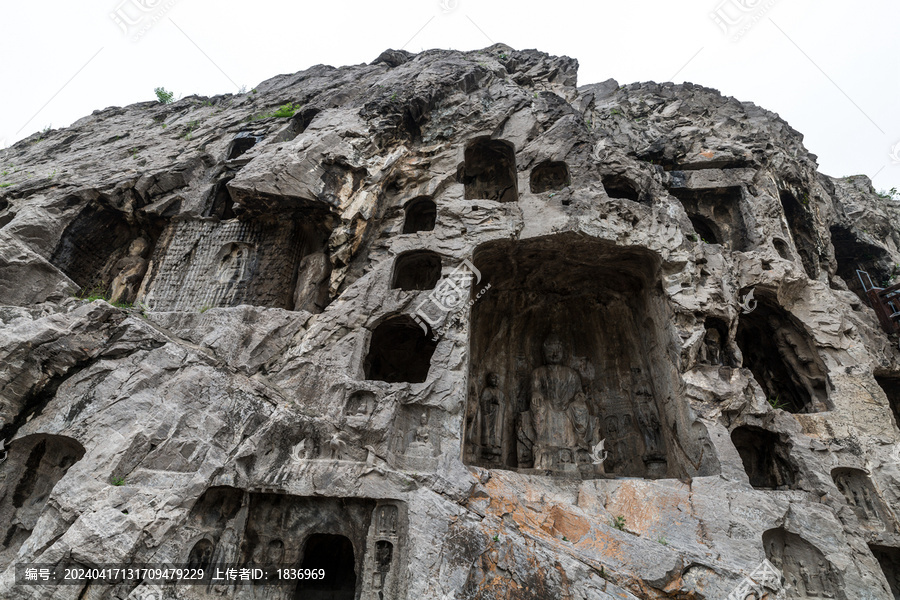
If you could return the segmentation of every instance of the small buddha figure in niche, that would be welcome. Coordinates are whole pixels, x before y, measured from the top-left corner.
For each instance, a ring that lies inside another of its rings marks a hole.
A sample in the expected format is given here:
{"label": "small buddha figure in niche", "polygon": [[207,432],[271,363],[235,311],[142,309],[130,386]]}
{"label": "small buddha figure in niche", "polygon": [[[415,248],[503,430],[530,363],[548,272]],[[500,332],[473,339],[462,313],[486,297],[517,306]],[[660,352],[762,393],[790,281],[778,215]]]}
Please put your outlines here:
{"label": "small buddha figure in niche", "polygon": [[538,469],[555,469],[562,463],[573,462],[573,452],[578,456],[589,457],[592,438],[589,413],[580,376],[576,370],[562,364],[564,356],[562,343],[556,336],[550,335],[543,344],[544,365],[533,370],[531,381],[531,405],[530,416],[535,434],[534,452],[534,467]]}
{"label": "small buddha figure in niche", "polygon": [[492,462],[497,462],[501,460],[501,442],[505,424],[504,405],[504,396],[499,387],[499,376],[495,373],[488,373],[486,377],[487,384],[480,397],[480,411],[476,418],[479,422],[480,428],[480,442],[483,458]]}
{"label": "small buddha figure in niche", "polygon": [[431,456],[432,452],[430,442],[430,430],[428,426],[428,414],[424,411],[420,418],[420,425],[415,429],[414,440],[409,445],[407,449],[407,453],[422,456]]}
{"label": "small buddha figure in niche", "polygon": [[131,242],[126,256],[115,263],[114,268],[117,274],[111,284],[110,293],[110,303],[132,303],[136,299],[137,293],[148,267],[148,261],[144,256],[151,246],[147,240],[142,237]]}
{"label": "small buddha figure in niche", "polygon": [[711,365],[723,365],[721,334],[716,327],[710,327],[706,332],[700,358],[703,363]]}

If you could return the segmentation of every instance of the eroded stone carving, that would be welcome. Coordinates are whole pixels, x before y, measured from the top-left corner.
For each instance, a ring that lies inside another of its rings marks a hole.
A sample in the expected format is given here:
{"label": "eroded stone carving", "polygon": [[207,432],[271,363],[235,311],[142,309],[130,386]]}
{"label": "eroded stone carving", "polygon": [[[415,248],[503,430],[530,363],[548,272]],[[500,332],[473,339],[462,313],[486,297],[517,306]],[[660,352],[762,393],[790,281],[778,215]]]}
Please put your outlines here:
{"label": "eroded stone carving", "polygon": [[846,600],[839,576],[820,550],[799,536],[782,529],[772,529],[763,534],[763,543],[768,560],[777,568],[782,571],[785,581],[785,590],[789,598],[835,598]]}
{"label": "eroded stone carving", "polygon": [[863,470],[848,468],[840,468],[832,471],[832,477],[837,487],[854,510],[864,526],[883,531],[885,527],[887,513],[882,505],[879,497],[868,475]]}

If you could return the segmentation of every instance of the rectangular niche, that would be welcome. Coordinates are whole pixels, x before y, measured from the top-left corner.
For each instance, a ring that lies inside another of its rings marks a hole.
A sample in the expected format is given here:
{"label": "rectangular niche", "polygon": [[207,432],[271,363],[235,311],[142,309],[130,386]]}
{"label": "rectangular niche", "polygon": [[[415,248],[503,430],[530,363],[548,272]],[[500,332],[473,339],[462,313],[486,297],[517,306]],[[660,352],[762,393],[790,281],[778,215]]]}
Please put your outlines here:
{"label": "rectangular niche", "polygon": [[[655,478],[713,474],[719,469],[704,426],[689,419],[686,405],[678,401],[680,378],[673,364],[673,342],[668,331],[669,310],[659,290],[657,256],[641,248],[623,248],[569,233],[519,242],[491,242],[476,249],[475,264],[492,288],[472,308],[469,385],[465,430],[464,459],[469,465],[590,478],[607,475]],[[602,466],[596,465],[602,440],[608,453]]]}
{"label": "rectangular niche", "polygon": [[733,251],[742,251],[747,249],[747,232],[741,209],[742,187],[737,186],[724,188],[708,189],[674,188],[668,191],[680,200],[699,237],[708,243],[720,244]]}
{"label": "rectangular niche", "polygon": [[327,303],[327,283],[330,264],[323,250],[327,234],[321,227],[289,218],[275,220],[177,221],[164,235],[168,242],[154,255],[143,300],[155,311],[193,311],[246,304],[285,309],[303,309],[319,313]]}
{"label": "rectangular niche", "polygon": [[[360,598],[396,599],[403,597],[405,586],[403,565],[406,561],[407,518],[405,504],[397,501],[354,498],[316,498],[244,491],[230,487],[217,487],[208,489],[194,506],[184,531],[188,537],[183,550],[184,562],[194,567],[213,568],[227,563],[274,568],[325,569],[325,579],[300,581],[295,585],[266,587],[266,599],[325,598],[332,600],[353,600]],[[238,585],[228,591],[236,594]]]}

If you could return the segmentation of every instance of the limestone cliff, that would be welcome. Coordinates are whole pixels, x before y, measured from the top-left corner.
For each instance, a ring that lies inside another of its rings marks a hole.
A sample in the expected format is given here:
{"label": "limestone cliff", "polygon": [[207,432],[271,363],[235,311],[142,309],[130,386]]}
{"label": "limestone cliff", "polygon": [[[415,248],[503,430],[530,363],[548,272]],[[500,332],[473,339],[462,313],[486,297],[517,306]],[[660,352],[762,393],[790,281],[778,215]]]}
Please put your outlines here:
{"label": "limestone cliff", "polygon": [[[481,51],[385,52],[371,64],[309,70],[268,80],[245,94],[106,108],[63,129],[36,134],[4,152],[0,169],[0,384],[0,598],[104,598],[510,599],[723,599],[769,562],[780,576],[752,584],[769,598],[900,599],[900,350],[889,290],[900,270],[900,201],[878,196],[864,176],[836,180],[820,173],[801,136],[774,113],[693,84],[576,84],[576,60],[496,45]],[[208,569],[227,564],[324,570],[325,578],[275,586],[220,582],[190,585],[131,580],[117,584],[39,585],[16,582],[16,563],[88,567],[171,563]]]}

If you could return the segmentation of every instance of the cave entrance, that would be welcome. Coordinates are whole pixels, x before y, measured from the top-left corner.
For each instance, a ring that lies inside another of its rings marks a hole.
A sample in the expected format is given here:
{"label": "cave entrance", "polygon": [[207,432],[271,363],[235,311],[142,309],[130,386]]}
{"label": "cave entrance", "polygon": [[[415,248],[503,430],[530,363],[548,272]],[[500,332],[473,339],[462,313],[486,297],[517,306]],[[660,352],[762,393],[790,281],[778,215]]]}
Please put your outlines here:
{"label": "cave entrance", "polygon": [[817,237],[812,214],[804,205],[809,205],[808,196],[804,193],[804,204],[800,203],[794,194],[786,190],[780,190],[779,195],[790,232],[804,268],[810,279],[815,279],[818,274],[818,254],[816,250]]}
{"label": "cave entrance", "polygon": [[295,600],[354,600],[356,596],[356,586],[357,578],[353,545],[347,537],[339,535],[315,533],[309,537],[304,548],[301,569],[324,570],[325,578],[301,580],[297,585],[294,596]]}
{"label": "cave entrance", "polygon": [[[487,467],[592,478],[607,474],[655,478],[718,470],[696,435],[684,435],[678,442],[684,453],[676,455],[673,436],[681,434],[678,377],[669,355],[673,341],[667,335],[668,308],[659,291],[659,259],[655,254],[639,248],[624,248],[570,233],[517,242],[507,241],[488,242],[475,250],[474,263],[491,286],[491,293],[479,299],[472,308],[469,383],[464,451],[466,463]],[[599,466],[601,440],[605,443],[606,460]],[[689,454],[695,467],[688,467],[679,458]]]}
{"label": "cave entrance", "polygon": [[405,210],[406,215],[402,233],[407,234],[422,231],[431,231],[435,228],[437,211],[435,202],[430,197],[420,197],[412,200],[407,204]]}
{"label": "cave entrance", "polygon": [[761,428],[752,426],[740,426],[731,432],[731,439],[740,456],[751,485],[755,488],[762,489],[791,489],[795,486],[796,470],[790,458],[790,447],[782,441],[779,435]]}
{"label": "cave entrance", "polygon": [[37,434],[23,437],[11,443],[4,466],[7,475],[5,480],[0,486],[0,555],[0,569],[5,569],[15,557],[19,549],[31,534],[49,499],[53,488],[64,476],[72,465],[84,456],[86,450],[75,440],[64,436]]}
{"label": "cave entrance", "polygon": [[842,278],[849,288],[868,304],[869,300],[858,275],[857,270],[865,271],[871,278],[875,285],[887,288],[892,272],[892,265],[890,257],[886,250],[863,241],[851,230],[840,226],[832,226],[830,230],[837,266],[836,274]]}
{"label": "cave entrance", "polygon": [[889,585],[890,592],[892,593],[895,600],[900,600],[900,549],[886,546],[870,545],[869,547],[878,562]]}
{"label": "cave entrance", "polygon": [[751,313],[741,315],[737,331],[736,341],[743,355],[743,366],[749,369],[765,393],[770,404],[776,408],[782,408],[792,413],[812,413],[830,410],[826,369],[823,361],[808,334],[787,312],[764,295],[757,294],[757,307]]}
{"label": "cave entrance", "polygon": [[721,244],[730,250],[742,251],[747,249],[747,233],[741,209],[742,188],[738,186],[722,188],[708,189],[676,188],[669,190],[682,204],[698,236],[707,243]]}
{"label": "cave entrance", "polygon": [[473,142],[465,149],[464,164],[458,174],[458,180],[464,184],[464,198],[494,200],[501,202],[513,202],[517,200],[517,175],[514,149],[512,144],[500,140],[482,139]]}
{"label": "cave entrance", "polygon": [[412,251],[401,254],[397,257],[394,264],[394,272],[392,280],[392,288],[408,291],[415,290],[429,290],[435,287],[441,276],[441,258],[437,253],[430,251]]}
{"label": "cave entrance", "polygon": [[559,161],[546,161],[534,167],[531,172],[530,179],[530,189],[532,193],[540,193],[559,190],[568,185],[570,180],[568,167],[565,162]]}
{"label": "cave entrance", "polygon": [[364,362],[366,379],[397,383],[401,382],[420,383],[426,380],[430,366],[430,361],[436,347],[436,342],[432,340],[430,331],[426,331],[410,317],[405,315],[399,315],[389,318],[376,327],[372,334],[368,352]]}
{"label": "cave entrance", "polygon": [[619,175],[607,175],[602,177],[602,184],[609,198],[614,199],[626,199],[638,202],[640,199],[640,193],[636,185],[627,178]]}

